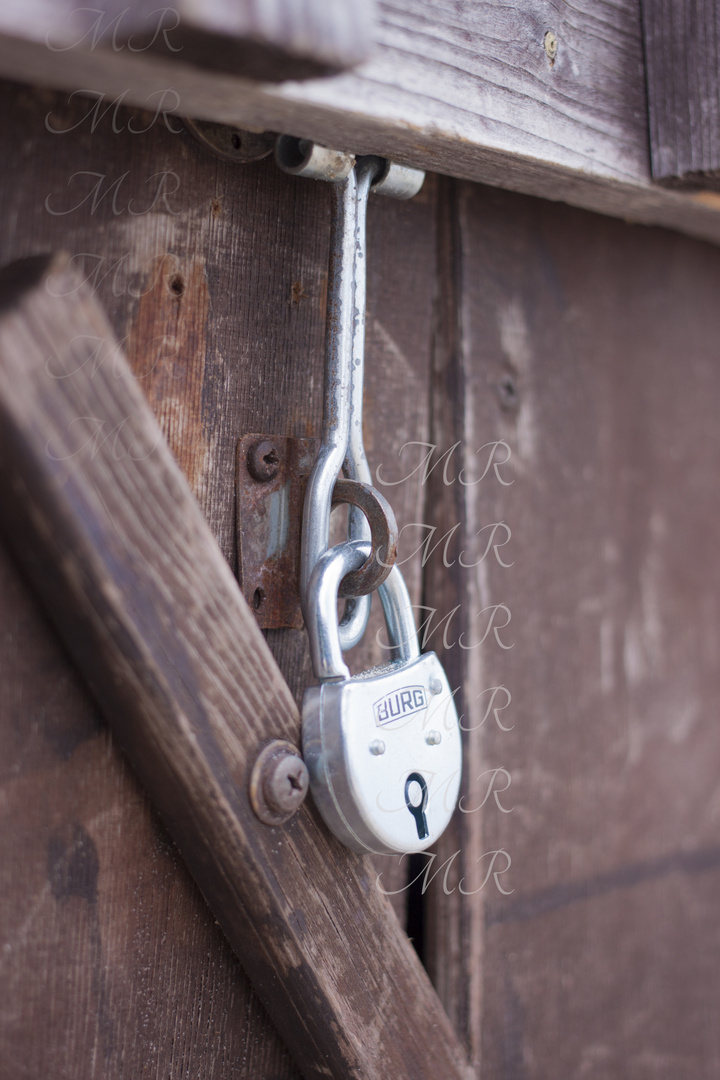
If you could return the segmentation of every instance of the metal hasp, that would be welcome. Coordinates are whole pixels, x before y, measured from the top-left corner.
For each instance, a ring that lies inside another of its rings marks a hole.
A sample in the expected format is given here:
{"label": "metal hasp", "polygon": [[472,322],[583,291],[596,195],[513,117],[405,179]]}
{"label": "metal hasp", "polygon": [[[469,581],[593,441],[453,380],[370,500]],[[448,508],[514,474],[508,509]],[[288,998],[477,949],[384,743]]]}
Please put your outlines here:
{"label": "metal hasp", "polygon": [[[434,652],[421,656],[409,594],[390,549],[390,513],[374,488],[364,448],[362,424],[366,282],[366,214],[369,191],[410,199],[422,185],[423,173],[374,157],[358,157],[281,135],[276,145],[277,164],[292,174],[331,181],[333,194],[322,441],[307,486],[303,514],[300,581],[302,605],[308,630],[312,663],[319,685],[307,689],[303,700],[303,754],[309,770],[312,795],[329,829],[347,846],[359,852],[386,853],[420,851],[434,843],[450,820],[457,801],[462,767],[461,735],[451,687]],[[369,579],[378,586],[388,634],[388,664],[351,677],[342,653],[360,640],[367,624],[371,596],[361,594]],[[329,549],[330,512],[334,501],[350,501],[347,541]],[[348,596],[343,618],[338,622],[338,597]],[[364,493],[364,499],[347,498],[347,485]],[[374,561],[389,574],[372,579]]]}
{"label": "metal hasp", "polygon": [[303,629],[304,623],[300,602],[300,528],[305,489],[319,445],[318,439],[299,439],[258,433],[246,435],[237,442],[236,487],[237,507],[236,530],[239,580],[244,595],[261,629]]}

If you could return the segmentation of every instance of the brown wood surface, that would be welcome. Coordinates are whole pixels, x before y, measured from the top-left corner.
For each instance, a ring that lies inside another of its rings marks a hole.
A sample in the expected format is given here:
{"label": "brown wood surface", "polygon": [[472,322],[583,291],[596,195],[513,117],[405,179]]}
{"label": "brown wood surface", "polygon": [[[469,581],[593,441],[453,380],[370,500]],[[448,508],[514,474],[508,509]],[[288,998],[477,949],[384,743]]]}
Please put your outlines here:
{"label": "brown wood surface", "polygon": [[[87,284],[62,256],[49,261],[40,257],[12,264],[0,276],[0,488],[3,494],[3,529],[169,830],[304,1076],[385,1077],[470,1076],[461,1050],[420,963],[386,900],[374,887],[373,865],[335,842],[307,802],[286,828],[262,826],[249,805],[249,777],[257,754],[273,737],[299,742],[299,716],[289,690],[237,585]],[[95,340],[105,347],[102,361],[91,367]]]}
{"label": "brown wood surface", "polygon": [[641,0],[647,76],[652,168],[654,179],[678,188],[709,188],[717,190],[720,186],[720,11],[716,0],[685,0],[680,4],[669,0]]}
{"label": "brown wood surface", "polygon": [[[28,5],[15,2],[0,9],[0,75],[73,92],[84,90],[103,95],[106,106],[121,96],[127,105],[155,109],[160,101],[173,112],[245,128],[284,132],[352,152],[381,154],[419,167],[570,203],[630,220],[661,224],[720,241],[720,216],[717,199],[692,197],[657,188],[651,181],[642,33],[638,0],[584,0],[556,5],[545,0],[500,5],[490,0],[383,0],[378,5],[372,57],[354,71],[328,79],[273,85],[195,67],[179,53],[168,58],[153,51],[94,46],[90,36],[68,52],[50,48],[67,11],[36,0]],[[546,33],[554,34],[558,49],[552,57],[546,49]],[[339,7],[313,1],[312,12]]]}
{"label": "brown wood surface", "polygon": [[[14,184],[0,184],[0,261],[57,248],[69,250],[104,306],[230,566],[235,566],[234,458],[236,441],[245,431],[266,430],[295,436],[319,434],[330,193],[321,184],[285,177],[269,161],[239,168],[210,158],[169,119],[119,107],[95,121],[85,100],[3,84],[0,139],[13,165]],[[32,1071],[66,1077],[139,1075],[146,1068],[169,1071],[180,1043],[187,1069],[200,1075],[212,1067],[218,1076],[289,1077],[295,1073],[247,983],[221,935],[206,938],[214,923],[196,889],[164,878],[164,891],[148,873],[137,871],[143,888],[99,890],[98,909],[101,928],[122,926],[155,903],[174,914],[173,934],[190,944],[180,957],[153,923],[136,950],[123,955],[124,979],[114,978],[109,960],[103,972],[113,982],[114,1008],[128,1016],[147,981],[160,992],[166,962],[182,981],[188,1006],[151,1012],[147,1041],[122,1039],[116,1056],[98,1059],[81,1039],[66,1048],[62,1023],[47,1028],[32,1046]],[[374,197],[369,211],[370,277],[369,282],[367,446],[373,467],[386,459],[392,476],[400,447],[409,437],[427,438],[429,354],[433,288],[435,194],[432,183],[407,205]],[[47,948],[36,964],[19,963],[11,982],[0,982],[3,1016],[24,1018],[2,1031],[0,1056],[14,1076],[21,1075],[28,1037],[41,1017],[62,1006],[71,1028],[85,1032],[85,1006],[62,974],[70,963],[80,985],[89,980],[87,928],[81,921],[70,934],[44,913],[38,926]],[[92,770],[92,804],[101,804],[105,792],[118,790],[115,852],[99,845],[100,879],[113,868],[113,880],[122,883],[167,840],[156,817],[146,824],[123,758],[109,749]],[[58,761],[58,781],[47,792],[36,757],[47,736],[49,694],[11,723],[37,726],[39,738],[28,747],[19,735],[17,769],[41,795],[40,835],[48,835],[53,820],[68,817],[93,833],[92,819],[75,800],[74,762]],[[45,852],[15,843],[16,810],[2,822],[4,878],[3,912],[24,908],[28,899],[16,864],[24,857],[35,881],[45,881]],[[203,1042],[193,1035],[192,1017],[202,1017],[210,964],[221,1032],[231,1023],[248,1048],[207,1061]],[[305,632],[270,632],[268,642],[298,698],[310,677]],[[423,489],[412,479],[390,489],[399,523],[416,521]],[[30,651],[13,692],[36,701],[36,663]],[[403,889],[407,867],[385,858],[378,867],[385,889]],[[56,701],[58,722],[82,733],[87,722],[77,706]],[[91,199],[98,177],[75,177],[79,170],[94,171],[117,183],[117,197]],[[420,563],[412,559],[403,568],[416,601],[420,599]],[[154,173],[166,174],[166,192],[153,204],[161,177],[146,183]],[[184,906],[169,898],[181,887],[190,893]],[[404,918],[405,892],[391,898]],[[367,663],[382,653],[369,641]],[[3,731],[12,720],[3,708]]]}
{"label": "brown wood surface", "polygon": [[0,1075],[5,1080],[134,1078],[143,1075],[292,1079],[299,1075],[214,920],[206,916],[206,905],[143,791],[118,753],[97,710],[2,546],[0,553],[0,741],[1,778],[0,937]]}
{"label": "brown wood surface", "polygon": [[276,0],[271,4],[257,0],[178,0],[172,5],[159,5],[153,0],[106,0],[97,7],[79,6],[70,0],[29,0],[25,3],[6,0],[3,10],[7,30],[22,36],[27,32],[43,42],[49,56],[62,57],[72,65],[73,57],[96,51],[102,56],[143,54],[208,70],[225,71],[241,77],[273,82],[322,76],[345,70],[366,59],[372,44],[373,0],[334,0],[330,5],[320,0]]}
{"label": "brown wood surface", "polygon": [[[373,468],[387,459],[397,480],[420,460],[398,450],[408,438],[435,440],[443,451],[460,439],[454,463],[476,469],[475,448],[505,438],[513,451],[510,488],[486,478],[473,490],[444,485],[440,473],[386,489],[402,523],[425,519],[443,534],[458,520],[469,563],[485,550],[473,533],[489,522],[506,520],[513,531],[502,568],[491,555],[473,572],[442,566],[442,545],[426,562],[424,603],[443,616],[468,597],[447,634],[456,643],[465,619],[489,603],[508,602],[514,649],[444,650],[453,685],[465,685],[470,754],[465,809],[476,808],[487,792],[486,769],[507,768],[511,787],[480,809],[457,817],[432,869],[442,869],[425,894],[425,959],[456,1028],[487,1077],[712,1078],[718,1073],[716,854],[717,569],[716,252],[704,244],[496,191],[445,182],[439,198],[371,205],[370,302],[389,338],[370,321],[367,407]],[[229,562],[234,562],[234,507],[229,479],[236,436],[245,429],[316,435],[319,423],[327,206],[319,185],[278,176],[268,162],[240,169],[215,162],[160,121],[144,135],[113,131],[110,113],[91,136],[86,104],[9,86],[0,123],[16,183],[0,187],[2,261],[55,246],[81,253],[119,338],[126,335],[134,366]],[[241,1032],[248,1078],[293,1075],[248,989],[181,866],[158,881],[149,868],[168,843],[116,750],[99,750],[89,776],[72,758],[91,749],[92,718],[23,591],[15,601],[3,587],[1,608],[15,619],[4,638],[2,738],[13,739],[12,782],[29,790],[2,820],[3,911],[40,912],[0,991],[7,1076],[136,1076],[147,1066],[171,1072],[182,1044],[182,1067],[195,1075],[231,1075],[239,1067],[228,1032]],[[135,1032],[120,1022],[116,1056],[91,1054],[99,1019],[85,1008],[93,978],[91,925],[80,899],[31,908],[47,881],[45,837],[78,820],[99,850],[98,918],[113,1006],[144,1025]],[[178,172],[180,192],[141,218],[110,197],[60,217],[46,213],[44,200],[63,210],[91,189],[67,184],[77,169],[107,170],[112,180],[128,170],[134,210],[150,206],[145,179],[158,168]],[[272,650],[298,695],[308,676],[303,635],[269,634]],[[203,997],[210,970],[224,1059],[207,1062]],[[430,431],[423,401],[434,288],[439,294]],[[112,792],[118,826],[107,841],[92,822],[105,792]],[[480,891],[462,896],[482,884],[491,850],[508,850],[512,868]],[[174,920],[128,938],[121,935],[155,903]],[[494,685],[507,686],[513,701],[480,726]],[[51,787],[38,781],[55,741],[63,744]],[[29,800],[36,802],[34,835],[14,841]],[[167,1009],[162,1004],[165,971],[183,981]],[[136,294],[152,287],[159,262],[163,271],[153,307]],[[437,205],[439,281],[427,281],[436,259],[433,218]],[[404,372],[417,361],[410,395],[403,399]],[[45,692],[36,672],[57,665]],[[405,530],[406,553],[418,543],[417,532]],[[80,126],[60,137],[45,129],[50,126]],[[443,862],[458,851],[445,883]],[[403,436],[384,453],[397,424]],[[430,643],[442,650],[443,626]]]}
{"label": "brown wood surface", "polygon": [[[460,855],[428,885],[427,960],[446,1008],[486,1077],[590,1077],[595,1080],[718,1076],[720,1057],[715,1003],[720,999],[718,890],[719,630],[720,438],[717,425],[719,316],[715,284],[720,265],[716,249],[658,230],[641,230],[570,209],[468,185],[458,185],[444,214],[445,290],[452,296],[437,359],[434,436],[444,449],[461,439],[447,487],[440,476],[428,507],[432,521],[462,520],[466,564],[480,560],[487,544],[479,528],[503,520],[513,532],[500,565],[492,552],[473,569],[443,568],[440,548],[428,565],[426,600],[442,614],[462,607],[434,636],[452,672],[461,671],[469,748],[463,808],[439,846],[432,873],[457,851]],[[480,478],[488,458],[477,447],[502,439],[513,454],[501,473]],[[512,614],[508,627],[482,641],[487,624],[476,613],[502,602]],[[488,715],[489,687],[506,686],[512,699],[498,695]],[[507,852],[511,863],[499,855],[485,885],[492,852]],[[471,485],[458,490],[459,466]]]}

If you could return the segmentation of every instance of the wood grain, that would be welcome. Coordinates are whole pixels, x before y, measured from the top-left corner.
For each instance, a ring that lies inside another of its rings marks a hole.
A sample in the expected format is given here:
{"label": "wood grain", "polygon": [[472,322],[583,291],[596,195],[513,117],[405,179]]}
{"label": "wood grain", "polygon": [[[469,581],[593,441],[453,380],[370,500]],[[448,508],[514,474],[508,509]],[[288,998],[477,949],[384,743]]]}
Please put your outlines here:
{"label": "wood grain", "polygon": [[[268,422],[274,430],[298,433],[318,424],[322,404],[306,391],[322,361],[324,285],[327,261],[327,211],[318,185],[295,183],[267,163],[236,169],[207,156],[173,124],[120,106],[91,127],[86,101],[1,85],[0,141],[14,168],[14,183],[0,185],[0,260],[7,261],[55,246],[73,251],[73,264],[103,303],[147,397],[157,405],[160,422],[231,565],[235,564],[233,466],[238,433]],[[74,762],[72,747],[87,742],[86,728],[99,722],[79,696],[62,691],[70,677],[62,652],[52,649],[24,590],[14,605],[8,584],[0,605],[20,654],[5,636],[0,686],[2,738],[14,739],[6,757],[24,801],[37,803],[37,841],[30,845],[22,824],[23,802],[4,801],[2,924],[12,929],[27,907],[29,882],[41,891],[46,882],[46,845],[57,824],[80,824],[94,840],[100,865],[96,920],[87,920],[77,900],[63,906],[63,921],[40,905],[24,950],[19,948],[10,978],[0,980],[0,1060],[13,1076],[52,1076],[62,1080],[123,1080],[153,1069],[162,1076],[183,1069],[196,1076],[291,1079],[298,1073],[185,867],[173,851],[171,842],[106,732],[84,767]],[[117,1028],[112,1053],[99,1053],[94,1039],[100,1021],[89,1011],[85,987],[101,978],[110,987]],[[90,188],[67,180],[82,169],[104,172],[118,196],[82,201]],[[49,786],[45,781],[43,749],[62,738]],[[178,191],[152,209],[158,172]],[[298,634],[292,658],[301,694],[305,634]],[[97,834],[96,810],[107,799],[112,830]],[[213,1000],[212,1030],[205,1028],[209,993]],[[102,951],[93,953],[95,926],[100,928]],[[29,630],[17,639],[15,625],[25,619]],[[292,303],[294,282],[305,296]]]}
{"label": "wood grain", "polygon": [[[424,972],[385,899],[374,888],[371,866],[340,847],[305,807],[281,834],[258,823],[249,807],[247,787],[253,760],[268,737],[299,738],[296,707],[231,573],[182,477],[89,289],[64,258],[51,263],[36,258],[5,270],[0,291],[0,403],[4,416],[0,472],[5,499],[4,528],[173,835],[204,894],[303,1073],[308,1077],[333,1076],[469,1076],[468,1068]],[[90,370],[91,347],[91,338],[108,343],[107,361]]]}
{"label": "wood grain", "polygon": [[[246,431],[267,430],[294,436],[319,436],[330,194],[324,185],[282,175],[270,161],[238,168],[209,157],[177,127],[173,119],[120,106],[96,118],[93,101],[3,83],[0,140],[14,166],[15,184],[0,186],[0,259],[5,260],[64,246],[106,310],[137,377],[231,567],[236,565],[235,536],[234,458],[237,439]],[[369,207],[369,311],[367,353],[366,439],[373,468],[381,464],[392,480],[402,479],[401,447],[409,438],[427,439],[429,408],[428,375],[434,281],[434,186],[430,177],[421,195],[407,204],[374,196]],[[236,971],[225,941],[218,935],[212,951],[189,952],[181,964],[192,1016],[201,1008],[205,961],[226,972],[227,995],[241,1012],[243,995],[251,992],[243,973]],[[311,676],[304,630],[267,634],[274,655],[298,702]],[[402,525],[422,519],[422,489],[416,476],[387,490]],[[405,926],[407,862],[385,858],[376,870]],[[249,1013],[255,1037],[248,1076],[283,1054],[276,1036]],[[123,924],[135,899],[116,891],[108,909],[101,894],[99,908],[104,925]],[[14,985],[14,1000],[50,1007],[29,967]],[[201,1043],[193,1039],[181,1009],[177,1025],[190,1069],[206,1068]],[[381,627],[376,614],[364,650],[350,661],[358,668],[383,655],[373,636]],[[420,553],[402,566],[415,602],[421,602]],[[177,1020],[158,1013],[155,1043],[160,1060]],[[92,773],[99,790],[114,784],[112,769],[126,768],[117,755]],[[147,959],[139,957],[127,968],[127,994],[147,970]],[[185,909],[192,926],[213,920],[195,893],[195,907]],[[23,902],[12,886],[17,848],[10,846],[7,904]],[[61,1052],[49,1033],[35,1051],[51,1063]],[[152,208],[158,173],[167,175],[172,194]],[[107,177],[96,204],[89,196],[99,177],[76,177],[80,170],[96,170]],[[404,532],[401,557],[411,556],[418,539],[417,529]],[[124,859],[138,858],[128,843],[115,855],[120,878]],[[132,806],[122,811],[120,829],[135,829]],[[132,1056],[126,1043],[126,1069],[140,1071],[144,1059]],[[62,942],[46,962],[63,965]],[[24,683],[35,683],[30,656]],[[63,812],[47,800],[47,816]],[[267,1065],[269,1075],[280,1078],[279,1067]],[[108,1078],[120,1063],[106,1063]],[[162,948],[152,935],[147,949]],[[221,1067],[234,1069],[232,1053]],[[34,757],[22,759],[30,770]],[[117,997],[117,1008],[130,1008]]]}
{"label": "wood grain", "polygon": [[[660,224],[720,241],[720,215],[717,206],[651,184],[642,36],[636,0],[590,0],[559,6],[544,0],[521,4],[455,3],[450,0],[386,0],[378,6],[373,56],[356,70],[330,79],[271,86],[195,68],[176,54],[170,60],[149,51],[134,53],[82,43],[66,52],[54,52],[46,46],[47,30],[55,27],[44,5],[39,13],[27,6],[13,5],[9,14],[0,13],[0,74],[72,93],[81,90],[104,94],[106,104],[123,95],[126,103],[154,110],[161,98],[171,111],[252,129],[286,132],[354,152],[375,153],[435,171],[566,202],[639,222]],[[559,46],[553,62],[544,46],[546,32],[553,31]]]}
{"label": "wood grain", "polygon": [[2,545],[0,549],[0,1047],[0,1074],[4,1078],[71,1080],[118,1080],[142,1075],[210,1077],[296,1079],[299,1075],[216,924],[207,916],[205,903],[142,789],[113,745],[110,733]]}
{"label": "wood grain", "polygon": [[720,58],[720,31],[718,7],[714,0],[689,0],[678,5],[666,0],[641,0],[646,63],[653,177],[664,184],[685,189],[718,189],[720,182],[720,81],[718,77]]}
{"label": "wood grain", "polygon": [[[461,565],[478,540],[473,534],[474,515],[468,505],[467,491],[458,477],[472,475],[476,461],[471,440],[474,429],[466,408],[468,369],[463,311],[466,290],[472,295],[472,284],[465,279],[462,230],[456,182],[444,179],[438,201],[437,236],[438,285],[432,378],[430,456],[424,470],[425,520],[433,532],[428,535],[423,580],[423,644],[437,653],[448,675],[463,732],[463,773],[460,798],[466,805],[473,777],[481,771],[480,745],[481,732],[471,719],[482,702],[482,669],[475,655],[459,646],[459,641],[473,633],[472,612],[481,606],[476,577]],[[463,1038],[472,1063],[481,1076],[481,1007],[484,976],[482,925],[477,904],[468,903],[459,888],[476,889],[483,840],[481,815],[456,813],[434,849],[432,858],[416,861],[415,869],[425,907],[424,955],[428,970],[455,1028]],[[424,453],[416,450],[416,461]]]}
{"label": "wood grain", "polygon": [[[429,964],[450,1015],[487,1076],[629,1078],[715,1077],[720,1066],[716,1024],[706,1005],[720,994],[714,948],[720,929],[716,901],[720,864],[717,841],[720,679],[717,543],[720,530],[717,339],[720,331],[715,282],[720,266],[716,249],[660,230],[640,230],[562,206],[460,184],[450,218],[458,289],[454,341],[437,398],[453,401],[465,480],[477,481],[487,458],[474,452],[489,441],[502,440],[512,452],[502,483],[491,472],[461,494],[467,569],[443,569],[441,548],[428,567],[428,602],[445,613],[459,603],[470,627],[458,619],[449,626],[447,666],[465,666],[464,692],[475,749],[468,758],[466,799],[435,865],[461,847],[446,880],[441,873],[429,883]],[[507,545],[477,564],[486,546],[478,528],[504,520],[513,533]],[[485,638],[477,612],[502,602],[512,614],[507,630]],[[482,967],[481,996],[471,1003],[470,963]],[[507,851],[493,866],[500,876],[484,880],[492,851]],[[487,687],[507,687],[489,714]],[[462,926],[472,926],[472,960],[468,961]],[[492,771],[504,768],[488,794]]]}

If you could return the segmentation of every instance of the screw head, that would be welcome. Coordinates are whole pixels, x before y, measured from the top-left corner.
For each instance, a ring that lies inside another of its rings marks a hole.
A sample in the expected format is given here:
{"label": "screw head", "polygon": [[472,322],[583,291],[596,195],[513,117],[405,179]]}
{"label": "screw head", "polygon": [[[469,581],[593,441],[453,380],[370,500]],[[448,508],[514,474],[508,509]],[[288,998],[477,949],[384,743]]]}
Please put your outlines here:
{"label": "screw head", "polygon": [[250,799],[253,810],[262,822],[269,825],[282,825],[293,816],[305,799],[309,786],[309,773],[297,749],[289,741],[275,740],[263,749],[253,767],[250,782]]}
{"label": "screw head", "polygon": [[429,732],[426,736],[425,740],[427,744],[432,746],[437,745],[441,742],[442,737],[440,731],[434,730]]}
{"label": "screw head", "polygon": [[545,33],[543,41],[544,48],[549,59],[553,64],[556,58],[558,50],[558,41],[557,37],[553,31],[549,30]]}
{"label": "screw head", "polygon": [[369,748],[371,754],[375,756],[379,756],[385,753],[386,747],[385,743],[379,739],[375,739],[370,743]]}
{"label": "screw head", "polygon": [[270,440],[261,440],[250,447],[247,456],[247,465],[250,475],[259,482],[268,482],[277,476],[280,466],[280,456],[276,447]]}
{"label": "screw head", "polygon": [[443,685],[441,680],[436,677],[432,677],[429,682],[429,689],[431,694],[436,695],[442,693]]}

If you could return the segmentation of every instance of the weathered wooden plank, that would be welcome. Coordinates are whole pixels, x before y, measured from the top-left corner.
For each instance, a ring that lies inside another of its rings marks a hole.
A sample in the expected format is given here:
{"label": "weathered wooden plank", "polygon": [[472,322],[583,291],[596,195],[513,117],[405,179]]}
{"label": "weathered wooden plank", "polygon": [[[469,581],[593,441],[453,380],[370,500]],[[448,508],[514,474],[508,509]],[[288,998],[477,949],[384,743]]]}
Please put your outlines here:
{"label": "weathered wooden plank", "polygon": [[[469,1076],[468,1067],[423,970],[389,906],[374,887],[371,864],[340,848],[306,806],[281,833],[260,825],[249,807],[248,775],[261,745],[271,737],[299,738],[295,704],[211,534],[87,286],[66,264],[35,259],[5,271],[0,309],[0,403],[4,421],[0,438],[0,482],[4,492],[3,519],[8,535],[180,847],[184,857],[305,1076]],[[89,369],[93,340],[107,343],[104,361]]]}
{"label": "weathered wooden plank", "polygon": [[[472,477],[477,461],[467,440],[474,428],[466,404],[468,374],[464,340],[463,307],[465,290],[471,286],[465,280],[462,253],[462,231],[455,181],[445,179],[439,192],[437,236],[438,286],[432,379],[432,426],[427,447],[408,448],[404,457],[408,472],[420,462],[425,496],[424,579],[423,639],[427,647],[435,650],[446,669],[463,731],[464,752],[460,804],[464,806],[482,768],[480,755],[481,729],[473,721],[484,702],[481,669],[473,652],[460,647],[458,642],[474,634],[473,615],[481,606],[476,575],[461,564],[473,561],[466,554],[478,544],[465,488],[459,477]],[[482,957],[482,924],[477,904],[469,903],[459,889],[476,889],[483,848],[482,817],[457,812],[427,861],[417,858],[413,870],[425,907],[424,958],[435,987],[480,1076],[481,1059],[481,1009],[484,968]]]}
{"label": "weathered wooden plank", "polygon": [[[73,251],[73,263],[102,302],[131,356],[133,368],[229,562],[234,565],[234,446],[239,433],[269,422],[272,430],[298,434],[319,424],[321,403],[306,391],[321,366],[328,222],[324,189],[285,177],[268,162],[238,169],[209,157],[172,122],[120,106],[90,128],[85,101],[1,84],[0,138],[6,158],[14,162],[13,183],[0,185],[0,263],[56,246]],[[43,883],[53,822],[78,823],[93,837],[100,863],[96,921],[86,919],[73,899],[58,920],[52,906],[39,908],[25,952],[19,949],[8,979],[0,980],[0,1060],[17,1075],[46,1076],[116,1080],[151,1069],[163,1074],[293,1078],[298,1074],[208,909],[178,859],[166,861],[167,836],[138,793],[122,756],[104,735],[82,781],[69,749],[52,762],[53,784],[45,785],[38,757],[45,742],[54,743],[56,726],[67,727],[67,745],[86,742],[87,707],[45,674],[45,652],[30,629],[21,638],[27,664],[4,650],[0,670],[1,736],[13,739],[26,720],[39,735],[29,746],[23,734],[6,758],[26,779],[24,799],[39,803],[35,844],[14,838],[21,809],[14,801],[4,802],[2,924],[10,929],[27,904],[26,884]],[[110,1056],[96,1052],[97,1017],[87,1012],[84,986],[109,984],[117,1034]],[[100,177],[67,180],[82,169],[98,169],[114,187],[107,198],[84,198]],[[97,832],[94,807],[109,795],[112,832]],[[212,987],[214,1028],[206,1032],[208,989]],[[104,946],[99,957],[92,944],[98,921]],[[171,194],[151,205],[163,177]],[[2,587],[2,611],[11,615],[10,592]],[[297,634],[298,655],[304,657],[304,635]],[[303,298],[293,303],[293,285]]]}
{"label": "weathered wooden plank", "polygon": [[146,53],[206,69],[227,71],[236,76],[269,81],[315,77],[343,71],[367,58],[372,42],[373,0],[335,0],[329,5],[320,0],[276,0],[271,5],[260,0],[178,0],[172,5],[160,6],[153,0],[107,0],[99,7],[79,6],[70,0],[8,0],[2,8],[7,32],[43,40],[49,54],[69,56],[97,49],[103,55]]}
{"label": "weathered wooden plank", "polygon": [[[720,871],[717,831],[720,678],[718,664],[720,567],[717,558],[720,521],[717,345],[720,328],[715,282],[720,269],[717,249],[659,230],[642,230],[546,202],[459,184],[454,247],[460,291],[454,363],[446,362],[444,388],[463,421],[441,446],[462,439],[453,458],[468,484],[457,494],[458,468],[450,468],[447,497],[461,498],[466,568],[442,569],[443,548],[434,553],[427,600],[442,615],[462,605],[448,626],[446,662],[465,666],[466,721],[481,739],[465,775],[469,791],[432,872],[460,847],[461,855],[429,884],[429,961],[449,1013],[472,1048],[481,1040],[483,1075],[540,1079],[552,1076],[714,1077],[720,1067],[716,1023],[706,1004],[720,996],[720,975],[706,953],[720,931],[716,894]],[[459,907],[473,924],[473,955],[482,962],[481,998],[470,1004]],[[499,439],[511,452],[507,465],[480,478],[488,457],[476,449]],[[478,612],[504,603],[512,617],[496,638]],[[508,543],[484,556],[490,524],[503,520],[512,532]],[[489,689],[504,686],[493,706]]]}
{"label": "weathered wooden plank", "polygon": [[654,179],[675,187],[719,189],[720,181],[720,12],[716,0],[686,0],[682,3],[674,3],[670,0],[641,0],[647,77],[652,168]]}
{"label": "weathered wooden plank", "polygon": [[[235,566],[234,450],[240,433],[261,429],[294,436],[319,436],[330,195],[326,185],[284,176],[270,160],[239,168],[212,158],[182,133],[174,118],[119,107],[98,118],[86,115],[93,102],[8,84],[1,84],[0,140],[14,167],[14,183],[0,186],[0,262],[52,248],[65,247],[106,309],[118,337],[124,341],[134,371],[230,565]],[[420,196],[408,203],[373,197],[369,209],[369,288],[366,439],[373,467],[382,463],[396,480],[399,448],[410,438],[427,438],[429,403],[427,385],[432,314],[434,190],[431,177]],[[298,701],[311,677],[304,630],[268,633],[269,644]],[[416,477],[389,489],[401,525],[421,519],[422,488]],[[403,889],[408,862],[383,857],[378,867],[384,889]],[[377,662],[383,653],[373,638],[380,621],[375,617],[362,654],[350,659],[355,666]],[[420,555],[403,565],[414,602],[421,602]],[[201,1044],[184,1035],[189,1069],[200,1069]],[[184,970],[189,992],[201,996],[201,976],[190,960]],[[33,990],[33,1000],[45,985],[28,971],[15,996]],[[107,921],[130,918],[119,892]],[[231,965],[223,939],[217,939],[214,965]],[[404,533],[403,558],[415,549],[417,534],[411,528]],[[406,892],[390,897],[404,925]],[[162,1048],[170,1036],[159,1015],[156,1045]],[[49,1061],[59,1052],[48,1031],[43,1047]],[[255,1053],[275,1036],[258,1027]],[[122,828],[134,829],[132,808],[121,814]],[[163,179],[169,194],[152,205]],[[108,759],[106,784],[112,785],[113,761]],[[76,174],[90,168],[100,175]]]}
{"label": "weathered wooden plank", "polygon": [[387,0],[379,6],[374,57],[355,71],[326,80],[270,86],[198,69],[182,61],[180,53],[169,60],[148,51],[138,53],[97,47],[86,41],[68,52],[54,52],[46,47],[47,17],[22,20],[22,9],[13,6],[13,21],[0,12],[0,70],[5,76],[71,91],[102,93],[106,105],[122,94],[126,103],[262,130],[284,131],[352,151],[377,153],[433,170],[570,203],[640,222],[657,223],[716,240],[720,239],[720,214],[716,203],[658,189],[650,180],[642,39],[638,5],[632,0],[589,0],[559,7],[544,0],[528,4],[499,6],[491,2],[455,4],[447,0]]}

